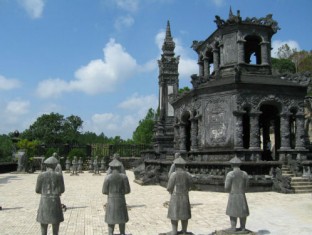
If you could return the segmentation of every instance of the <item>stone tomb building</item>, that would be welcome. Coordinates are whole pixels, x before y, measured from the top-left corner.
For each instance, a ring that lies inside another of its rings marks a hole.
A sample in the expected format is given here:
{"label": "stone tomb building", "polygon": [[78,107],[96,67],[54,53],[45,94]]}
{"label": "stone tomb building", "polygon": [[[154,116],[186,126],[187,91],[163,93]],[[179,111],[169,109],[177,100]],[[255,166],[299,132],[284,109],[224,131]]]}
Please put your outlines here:
{"label": "stone tomb building", "polygon": [[187,168],[194,176],[199,189],[219,191],[223,190],[224,178],[230,167],[228,161],[236,155],[243,161],[242,169],[248,172],[251,177],[250,184],[254,191],[261,191],[272,190],[272,179],[270,175],[276,167],[281,167],[286,157],[305,159],[308,152],[305,145],[304,116],[304,102],[307,91],[307,83],[290,81],[287,77],[276,76],[272,75],[271,58],[271,38],[280,29],[270,13],[264,18],[250,18],[242,19],[239,10],[235,16],[230,9],[229,19],[223,20],[217,15],[215,21],[217,28],[208,38],[202,41],[193,41],[192,47],[198,56],[198,73],[191,76],[192,89],[188,92],[178,93],[179,86],[178,69],[179,57],[174,54],[175,45],[172,39],[169,22],[163,46],[163,53],[159,62],[159,105],[160,115],[155,127],[154,146],[154,153],[146,156],[145,165],[151,168],[156,165],[160,166],[160,182],[166,182],[169,168],[174,152],[181,152],[188,162]]}

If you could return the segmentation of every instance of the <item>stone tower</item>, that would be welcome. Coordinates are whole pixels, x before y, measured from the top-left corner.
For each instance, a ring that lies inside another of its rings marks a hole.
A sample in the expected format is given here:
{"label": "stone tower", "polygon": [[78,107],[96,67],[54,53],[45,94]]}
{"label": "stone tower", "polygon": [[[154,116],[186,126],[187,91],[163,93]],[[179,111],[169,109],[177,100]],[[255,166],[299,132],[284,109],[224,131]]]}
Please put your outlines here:
{"label": "stone tower", "polygon": [[155,126],[154,147],[156,153],[164,154],[171,153],[173,149],[173,135],[174,111],[172,106],[169,102],[169,97],[171,96],[176,97],[178,92],[179,82],[178,75],[179,77],[178,68],[179,60],[179,56],[175,56],[174,50],[175,48],[175,44],[171,35],[170,24],[168,20],[167,24],[166,33],[164,41],[162,48],[162,52],[161,58],[158,62],[159,70],[158,82],[159,86],[159,104],[158,108],[159,116],[157,122]]}

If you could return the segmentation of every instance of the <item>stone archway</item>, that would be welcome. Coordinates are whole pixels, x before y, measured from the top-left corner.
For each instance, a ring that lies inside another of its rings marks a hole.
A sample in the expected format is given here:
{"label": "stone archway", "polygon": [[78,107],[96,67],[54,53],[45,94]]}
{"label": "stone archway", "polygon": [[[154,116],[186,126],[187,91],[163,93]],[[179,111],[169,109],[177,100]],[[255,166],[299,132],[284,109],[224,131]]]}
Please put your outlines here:
{"label": "stone archway", "polygon": [[264,104],[260,106],[261,115],[260,113],[259,121],[260,133],[261,147],[262,151],[263,149],[262,160],[268,160],[266,161],[274,160],[278,160],[274,157],[277,157],[276,150],[280,148],[280,142],[281,144],[280,135],[280,119],[279,114],[280,112],[277,106],[278,105],[270,104]]}

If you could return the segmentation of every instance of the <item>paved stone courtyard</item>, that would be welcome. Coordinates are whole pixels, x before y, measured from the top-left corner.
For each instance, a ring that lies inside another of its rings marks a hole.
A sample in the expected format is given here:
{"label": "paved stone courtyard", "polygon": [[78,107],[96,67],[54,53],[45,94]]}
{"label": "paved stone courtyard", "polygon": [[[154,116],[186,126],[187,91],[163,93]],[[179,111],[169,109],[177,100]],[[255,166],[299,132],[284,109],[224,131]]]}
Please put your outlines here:
{"label": "paved stone courtyard", "polygon": [[[246,193],[251,213],[247,220],[247,228],[259,234],[282,235],[294,234],[299,235],[312,235],[312,194],[295,194],[289,195],[272,192],[265,193]],[[107,234],[107,225],[104,220],[104,210],[103,206],[106,202],[106,196],[101,193],[105,175],[94,176],[90,173],[86,172],[77,176],[64,175],[65,185],[65,192],[60,199],[68,208],[64,215],[65,221],[60,225],[60,235],[99,235]],[[0,174],[0,205],[4,208],[0,213],[0,235],[29,235],[40,234],[40,225],[36,221],[36,217],[40,196],[35,193],[36,180],[39,172],[32,174]],[[170,231],[171,227],[170,222],[167,218],[167,209],[164,204],[169,198],[169,194],[164,187],[156,186],[141,186],[133,183],[134,176],[132,171],[127,171],[132,192],[126,196],[127,203],[129,207],[129,221],[126,225],[126,233],[134,235],[155,235]],[[229,219],[225,214],[228,194],[224,193],[190,191],[190,198],[192,209],[192,217],[189,221],[189,231],[196,235],[207,235],[217,230],[228,228],[230,224]],[[119,234],[117,225],[114,233]],[[51,227],[48,234],[52,234]]]}

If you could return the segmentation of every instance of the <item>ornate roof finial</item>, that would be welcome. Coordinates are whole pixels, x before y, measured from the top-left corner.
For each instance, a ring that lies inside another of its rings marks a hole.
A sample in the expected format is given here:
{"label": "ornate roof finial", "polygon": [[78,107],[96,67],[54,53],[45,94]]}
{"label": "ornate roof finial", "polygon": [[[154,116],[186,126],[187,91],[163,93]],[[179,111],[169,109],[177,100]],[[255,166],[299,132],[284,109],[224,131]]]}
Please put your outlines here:
{"label": "ornate roof finial", "polygon": [[234,15],[233,14],[231,6],[230,5],[229,15],[229,19],[233,18]]}
{"label": "ornate roof finial", "polygon": [[170,23],[168,19],[167,23],[166,32],[166,40],[168,38],[172,38],[171,34]]}
{"label": "ornate roof finial", "polygon": [[167,24],[166,33],[163,46],[162,47],[163,54],[166,56],[174,56],[174,52],[175,44],[172,38],[171,34],[170,23],[168,19]]}

